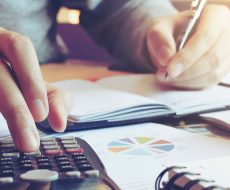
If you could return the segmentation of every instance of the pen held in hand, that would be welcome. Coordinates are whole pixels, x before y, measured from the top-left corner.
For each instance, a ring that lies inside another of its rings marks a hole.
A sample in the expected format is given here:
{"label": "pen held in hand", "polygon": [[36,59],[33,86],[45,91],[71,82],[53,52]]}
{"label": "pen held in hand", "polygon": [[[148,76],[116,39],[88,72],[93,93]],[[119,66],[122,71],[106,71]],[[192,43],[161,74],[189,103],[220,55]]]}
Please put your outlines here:
{"label": "pen held in hand", "polygon": [[188,40],[190,38],[196,27],[198,22],[206,3],[206,0],[194,0],[191,5],[191,14],[189,18],[188,24],[185,27],[180,33],[177,39],[177,51],[179,51],[184,47]]}
{"label": "pen held in hand", "polygon": [[[180,51],[185,45],[193,33],[196,28],[197,25],[199,21],[199,19],[206,4],[206,0],[193,0],[193,1],[191,5],[191,15],[189,15],[188,21],[187,25],[185,25],[179,34],[176,41],[177,47],[177,51]],[[165,77],[165,81],[168,77],[168,72],[166,72]]]}

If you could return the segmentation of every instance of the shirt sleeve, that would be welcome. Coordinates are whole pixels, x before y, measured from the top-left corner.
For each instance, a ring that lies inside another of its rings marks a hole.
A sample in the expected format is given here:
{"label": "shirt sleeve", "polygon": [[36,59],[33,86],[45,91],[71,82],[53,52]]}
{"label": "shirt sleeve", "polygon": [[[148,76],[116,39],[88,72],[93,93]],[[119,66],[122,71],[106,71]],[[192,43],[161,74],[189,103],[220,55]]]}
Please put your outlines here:
{"label": "shirt sleeve", "polygon": [[94,39],[99,44],[106,48],[107,51],[111,54],[124,66],[130,70],[142,72],[153,72],[155,69],[148,54],[146,43],[146,33],[155,18],[172,14],[175,14],[176,10],[169,0],[87,0],[82,2],[82,4],[79,3],[79,7],[82,11],[81,18],[81,24]]}

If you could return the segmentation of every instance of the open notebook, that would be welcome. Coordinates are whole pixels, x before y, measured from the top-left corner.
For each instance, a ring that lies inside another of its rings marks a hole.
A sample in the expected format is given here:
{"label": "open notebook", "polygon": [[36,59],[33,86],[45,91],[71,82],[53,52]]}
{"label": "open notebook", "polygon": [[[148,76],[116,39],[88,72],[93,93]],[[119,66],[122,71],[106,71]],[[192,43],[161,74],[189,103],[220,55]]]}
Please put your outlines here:
{"label": "open notebook", "polygon": [[219,190],[230,189],[230,179],[229,181],[230,174],[230,155],[225,157],[215,158],[189,162],[182,163],[178,166],[170,167],[163,171],[156,181],[156,190],[160,189],[161,183],[161,178],[163,174],[167,171],[168,175],[168,179],[164,182],[163,189],[167,190],[174,189],[184,189],[195,190],[212,189]]}
{"label": "open notebook", "polygon": [[88,128],[92,128],[127,124],[153,120],[155,118],[170,116],[182,116],[197,113],[205,112],[213,110],[226,109],[230,104],[230,89],[222,86],[216,86],[209,89],[197,91],[192,91],[174,90],[169,88],[163,87],[158,84],[154,75],[145,75],[133,75],[112,77],[103,79],[96,82],[92,82],[81,80],[72,80],[53,83],[55,85],[68,91],[71,93],[74,99],[74,105],[68,119],[76,124],[69,128],[73,129],[76,127],[79,129],[90,127]]}

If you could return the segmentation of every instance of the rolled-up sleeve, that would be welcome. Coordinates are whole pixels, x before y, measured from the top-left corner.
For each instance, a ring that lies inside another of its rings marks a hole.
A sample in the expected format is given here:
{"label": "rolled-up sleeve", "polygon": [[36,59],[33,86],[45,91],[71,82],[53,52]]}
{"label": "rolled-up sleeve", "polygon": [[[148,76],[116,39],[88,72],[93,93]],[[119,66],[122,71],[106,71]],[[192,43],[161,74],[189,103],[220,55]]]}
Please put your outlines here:
{"label": "rolled-up sleeve", "polygon": [[89,0],[87,1],[82,1],[82,5],[79,7],[82,9],[81,20],[81,24],[97,43],[105,47],[107,51],[115,57],[121,63],[132,70],[144,72],[148,71],[152,72],[154,69],[149,57],[146,45],[146,33],[155,18],[167,15],[174,14],[176,11],[169,0]]}

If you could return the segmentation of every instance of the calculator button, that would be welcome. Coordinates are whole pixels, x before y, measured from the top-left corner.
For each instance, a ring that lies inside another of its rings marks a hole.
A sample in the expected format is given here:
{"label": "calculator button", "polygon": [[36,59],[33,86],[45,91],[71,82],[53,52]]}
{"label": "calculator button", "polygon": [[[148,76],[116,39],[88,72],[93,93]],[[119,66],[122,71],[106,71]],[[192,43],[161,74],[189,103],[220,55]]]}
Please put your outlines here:
{"label": "calculator button", "polygon": [[61,165],[60,167],[59,165],[59,170],[62,172],[72,171],[75,169],[70,165]]}
{"label": "calculator button", "polygon": [[32,165],[33,164],[24,164],[20,165],[19,169],[20,167],[20,170],[30,170],[34,169]]}
{"label": "calculator button", "polygon": [[43,146],[46,145],[57,145],[57,142],[55,141],[41,141],[41,143]]}
{"label": "calculator button", "polygon": [[41,140],[41,144],[43,142],[52,142],[57,141],[53,138],[42,138]]}
{"label": "calculator button", "polygon": [[37,159],[37,163],[43,163],[51,161],[49,159],[49,158],[44,157],[43,159],[42,157]]}
{"label": "calculator button", "polygon": [[75,138],[76,137],[72,137],[69,136],[65,137],[60,137],[61,142],[62,141],[67,140],[72,140],[76,141]]}
{"label": "calculator button", "polygon": [[0,162],[0,167],[3,166],[8,165],[12,165],[13,163],[14,162],[6,161],[4,162]]}
{"label": "calculator button", "polygon": [[99,177],[100,172],[98,171],[100,170],[89,170],[84,172],[86,176],[91,177]]}
{"label": "calculator button", "polygon": [[3,183],[12,183],[13,182],[13,178],[11,177],[0,177],[0,181],[1,185]]}
{"label": "calculator button", "polygon": [[76,141],[74,140],[61,140],[62,144],[76,144]]}
{"label": "calculator button", "polygon": [[76,144],[77,143],[73,144],[72,143],[70,144],[64,144],[63,147],[67,149],[68,148],[80,148],[80,145]]}
{"label": "calculator button", "polygon": [[12,162],[12,158],[10,157],[2,157],[1,159],[0,157],[0,162],[3,162],[8,161]]}
{"label": "calculator button", "polygon": [[80,160],[75,160],[75,162],[78,166],[78,164],[83,164],[88,163],[88,160],[86,159],[82,159]]}
{"label": "calculator button", "polygon": [[59,149],[55,150],[45,150],[45,153],[48,155],[62,155],[63,153],[63,151]]}
{"label": "calculator button", "polygon": [[29,159],[21,159],[17,162],[19,162],[19,164],[31,164],[32,161]]}
{"label": "calculator button", "polygon": [[76,160],[85,160],[86,158],[86,156],[85,155],[80,153],[81,154],[73,154],[73,159]]}
{"label": "calculator button", "polygon": [[81,172],[79,171],[69,171],[65,173],[66,176],[80,178],[81,176]]}
{"label": "calculator button", "polygon": [[46,150],[53,150],[60,149],[58,145],[46,145],[42,147]]}
{"label": "calculator button", "polygon": [[83,153],[83,151],[84,153],[83,148],[68,148],[67,147],[66,152],[71,154],[74,153]]}
{"label": "calculator button", "polygon": [[14,176],[14,172],[13,169],[8,169],[10,170],[4,170],[0,171],[0,177],[13,177]]}
{"label": "calculator button", "polygon": [[17,152],[16,146],[15,148],[3,148],[1,149],[1,153],[6,153]]}
{"label": "calculator button", "polygon": [[5,157],[19,157],[19,152],[11,152],[7,153],[2,153],[2,156]]}
{"label": "calculator button", "polygon": [[70,165],[70,163],[67,159],[67,161],[59,161],[58,164],[59,166],[64,165]]}
{"label": "calculator button", "polygon": [[41,155],[41,152],[39,151],[34,151],[36,152],[32,152],[24,153],[24,154],[29,157],[35,157]]}
{"label": "calculator button", "polygon": [[13,140],[3,140],[5,141],[1,141],[1,145],[4,144],[13,144],[14,143]]}
{"label": "calculator button", "polygon": [[39,169],[52,169],[52,167],[51,163],[47,162],[48,163],[39,163],[38,166]]}
{"label": "calculator button", "polygon": [[22,180],[37,181],[47,182],[57,180],[58,178],[58,172],[45,169],[35,169],[37,170],[32,170],[27,172],[20,175],[20,177]]}
{"label": "calculator button", "polygon": [[14,144],[12,143],[8,143],[10,144],[1,144],[1,148],[16,148]]}
{"label": "calculator button", "polygon": [[56,162],[67,161],[68,161],[68,157],[63,155],[61,156],[56,156],[55,158]]}
{"label": "calculator button", "polygon": [[88,163],[84,163],[86,164],[82,164],[78,165],[79,170],[82,171],[91,170],[94,168]]}
{"label": "calculator button", "polygon": [[12,170],[13,169],[13,165],[11,164],[9,165],[2,165],[0,168],[1,172],[3,170],[10,170],[8,169]]}

